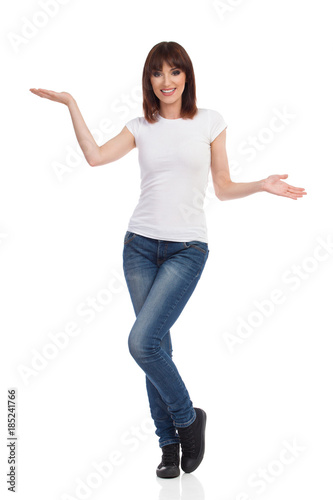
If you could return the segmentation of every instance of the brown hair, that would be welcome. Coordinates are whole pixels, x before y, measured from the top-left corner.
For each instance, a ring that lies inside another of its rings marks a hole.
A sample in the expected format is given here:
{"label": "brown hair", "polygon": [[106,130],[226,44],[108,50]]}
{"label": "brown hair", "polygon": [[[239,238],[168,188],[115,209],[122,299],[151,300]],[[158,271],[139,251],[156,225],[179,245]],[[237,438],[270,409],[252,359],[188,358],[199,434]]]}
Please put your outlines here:
{"label": "brown hair", "polygon": [[164,41],[155,45],[150,51],[145,61],[142,78],[143,98],[143,110],[145,119],[150,123],[155,123],[157,120],[157,113],[159,110],[160,102],[153,90],[151,83],[150,78],[154,70],[162,71],[163,62],[167,62],[170,66],[179,68],[185,72],[186,76],[186,81],[184,90],[182,94],[182,100],[181,117],[192,119],[197,112],[196,99],[196,90],[195,77],[192,63],[190,58],[184,48],[176,42],[171,41],[169,42]]}

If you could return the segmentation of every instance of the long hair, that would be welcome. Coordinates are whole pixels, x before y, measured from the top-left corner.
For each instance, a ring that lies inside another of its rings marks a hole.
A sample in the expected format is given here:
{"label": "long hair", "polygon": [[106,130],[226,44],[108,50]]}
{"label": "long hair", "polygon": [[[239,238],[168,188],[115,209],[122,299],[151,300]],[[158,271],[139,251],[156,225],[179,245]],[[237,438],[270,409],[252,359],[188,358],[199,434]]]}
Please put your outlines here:
{"label": "long hair", "polygon": [[155,45],[148,54],[144,66],[142,78],[143,100],[143,110],[145,119],[150,123],[157,122],[157,113],[160,107],[160,102],[153,90],[150,79],[153,72],[157,70],[161,72],[164,61],[172,67],[176,67],[184,71],[186,75],[186,81],[184,90],[182,94],[182,100],[181,117],[192,119],[197,112],[196,99],[196,90],[195,77],[192,63],[190,58],[184,48],[178,43],[172,41],[168,42],[164,41]]}

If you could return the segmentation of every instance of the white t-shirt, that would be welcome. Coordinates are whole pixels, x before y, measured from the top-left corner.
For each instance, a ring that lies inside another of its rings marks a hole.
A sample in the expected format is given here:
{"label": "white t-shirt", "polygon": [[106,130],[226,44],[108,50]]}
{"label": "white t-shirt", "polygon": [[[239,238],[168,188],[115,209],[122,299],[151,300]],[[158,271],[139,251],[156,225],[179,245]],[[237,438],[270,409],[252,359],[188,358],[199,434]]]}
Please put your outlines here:
{"label": "white t-shirt", "polygon": [[221,114],[215,110],[199,108],[193,119],[167,119],[158,115],[158,121],[152,124],[146,121],[144,117],[137,117],[127,122],[126,126],[135,138],[141,172],[141,192],[139,200],[130,219],[128,226],[129,231],[151,238],[170,241],[185,242],[195,240],[208,243],[206,219],[203,207],[211,162],[211,143],[227,126]]}

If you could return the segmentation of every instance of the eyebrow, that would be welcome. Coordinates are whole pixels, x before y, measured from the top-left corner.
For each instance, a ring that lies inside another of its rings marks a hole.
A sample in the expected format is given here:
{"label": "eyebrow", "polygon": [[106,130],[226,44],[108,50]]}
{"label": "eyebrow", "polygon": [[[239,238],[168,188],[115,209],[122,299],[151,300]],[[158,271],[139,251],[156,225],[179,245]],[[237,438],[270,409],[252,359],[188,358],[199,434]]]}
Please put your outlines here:
{"label": "eyebrow", "polygon": [[[172,71],[176,69],[180,69],[176,67],[175,68],[171,68],[170,71]],[[156,69],[151,70],[153,71],[157,71],[161,72],[163,71]]]}

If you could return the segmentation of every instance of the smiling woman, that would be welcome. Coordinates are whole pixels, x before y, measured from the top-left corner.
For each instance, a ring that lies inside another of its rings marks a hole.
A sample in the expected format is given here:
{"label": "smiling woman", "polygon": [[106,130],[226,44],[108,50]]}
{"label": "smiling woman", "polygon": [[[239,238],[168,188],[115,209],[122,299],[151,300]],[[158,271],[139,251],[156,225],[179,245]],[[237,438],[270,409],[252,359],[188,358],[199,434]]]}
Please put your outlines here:
{"label": "smiling woman", "polygon": [[175,42],[161,42],[153,47],[150,51],[146,59],[143,71],[142,81],[143,91],[143,108],[146,119],[148,123],[155,123],[157,120],[157,111],[162,116],[172,119],[179,118],[193,118],[197,110],[196,101],[196,90],[195,77],[192,62],[185,49]]}
{"label": "smiling woman", "polygon": [[[245,183],[231,182],[226,149],[226,121],[216,109],[197,108],[195,78],[192,63],[185,49],[179,43],[162,41],[151,49],[144,64],[142,79],[144,116],[139,116],[128,121],[121,132],[102,146],[98,146],[83,119],[75,100],[66,92],[59,93],[43,89],[30,89],[34,94],[68,105],[78,142],[90,165],[95,166],[115,161],[137,146],[141,178],[141,194],[127,227],[123,241],[123,270],[136,318],[128,337],[129,351],[144,373],[151,414],[163,453],[161,462],[156,469],[157,476],[167,478],[180,476],[179,464],[186,473],[194,471],[201,463],[205,450],[206,412],[200,408],[194,407],[186,387],[172,358],[172,345],[170,331],[196,288],[209,256],[208,240],[204,204],[209,172],[211,171],[216,195],[219,200],[232,199],[263,191],[294,199],[305,195],[304,188],[297,188],[280,180],[288,175],[272,175],[263,180]],[[203,372],[207,386],[211,383]],[[182,451],[181,464],[179,458],[180,446]],[[193,337],[188,333],[189,344]]]}

